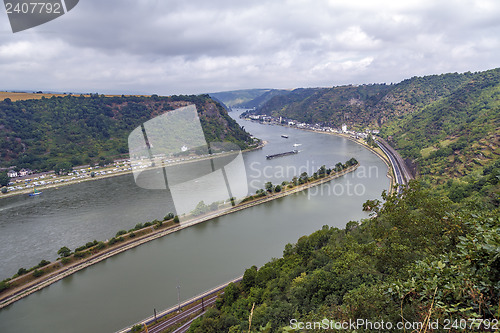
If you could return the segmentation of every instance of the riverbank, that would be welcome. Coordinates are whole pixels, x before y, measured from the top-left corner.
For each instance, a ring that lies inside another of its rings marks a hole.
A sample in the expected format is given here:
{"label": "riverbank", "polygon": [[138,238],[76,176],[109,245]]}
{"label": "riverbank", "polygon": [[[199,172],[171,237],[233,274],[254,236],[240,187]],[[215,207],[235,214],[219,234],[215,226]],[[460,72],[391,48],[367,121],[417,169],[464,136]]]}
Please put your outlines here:
{"label": "riverbank", "polygon": [[[153,240],[194,225],[222,216],[280,198],[327,182],[351,172],[357,169],[358,163],[338,172],[332,172],[328,175],[324,177],[316,179],[312,179],[303,184],[294,186],[290,188],[286,187],[280,192],[268,195],[250,200],[224,211],[209,212],[201,216],[189,218],[187,221],[157,229],[152,226],[123,235],[124,240],[105,247],[97,253],[92,253],[89,257],[63,265],[62,260],[59,260],[49,265],[53,270],[45,273],[39,277],[23,284],[19,283],[23,278],[23,276],[7,281],[11,286],[0,294],[0,309],[7,306],[68,276],[76,272],[122,252]],[[43,272],[43,267],[39,269]],[[134,234],[133,238],[130,234]]]}
{"label": "riverbank", "polygon": [[390,185],[389,194],[394,191],[394,185],[396,185],[396,180],[390,160],[384,152],[378,147],[375,148],[369,145],[361,138],[357,139],[353,138],[349,135],[337,133],[326,132],[307,130],[316,133],[321,133],[325,134],[334,135],[345,138],[351,141],[360,145],[369,150],[379,157],[386,165],[388,168],[387,176],[390,180]]}
{"label": "riverbank", "polygon": [[[396,185],[396,178],[393,172],[393,169],[390,160],[386,154],[378,147],[373,147],[367,144],[363,139],[359,138],[357,139],[352,137],[352,135],[342,133],[334,132],[328,132],[302,128],[294,127],[277,123],[273,124],[284,127],[292,128],[314,133],[330,135],[341,137],[349,140],[362,146],[372,152],[376,155],[385,163],[388,168],[387,176],[390,180],[391,184],[390,183],[389,193],[392,193],[394,190],[394,185]],[[245,119],[252,122],[254,120]]]}
{"label": "riverbank", "polygon": [[[90,170],[84,178],[72,179],[72,176],[58,176],[50,175],[50,181],[54,182],[59,181],[56,183],[36,186],[37,191],[41,191],[53,188],[57,189],[63,186],[73,185],[88,181],[92,181],[106,179],[114,177],[121,176],[133,173],[133,170],[114,171],[113,169],[116,169],[116,166],[110,166],[97,169],[100,173],[104,172],[104,174],[95,175],[94,177],[90,177]],[[215,154],[211,156],[187,160],[184,159],[168,164],[168,166],[172,166],[179,165],[206,160],[212,158],[217,158],[235,154],[232,152],[226,152],[228,153]],[[33,192],[33,188],[11,191],[4,193],[0,193],[0,199],[20,195],[26,195]],[[267,141],[262,141],[255,147],[246,149],[242,151],[242,153],[261,149],[267,144]],[[159,166],[157,167],[152,167],[144,170],[150,170],[163,167]],[[117,164],[117,161],[113,162]],[[33,176],[37,178],[36,175]]]}

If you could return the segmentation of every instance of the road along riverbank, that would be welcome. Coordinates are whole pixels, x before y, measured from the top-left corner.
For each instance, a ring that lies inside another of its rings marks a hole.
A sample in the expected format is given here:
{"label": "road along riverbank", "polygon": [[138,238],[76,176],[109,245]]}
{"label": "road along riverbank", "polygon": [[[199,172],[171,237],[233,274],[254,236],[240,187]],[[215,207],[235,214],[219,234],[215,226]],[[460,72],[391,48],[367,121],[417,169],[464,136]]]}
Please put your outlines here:
{"label": "road along riverbank", "polygon": [[[331,172],[330,174],[318,179],[309,179],[306,183],[294,186],[290,188],[285,186],[281,192],[271,194],[250,200],[224,211],[220,211],[210,212],[200,216],[189,218],[184,222],[169,226],[165,229],[159,229],[155,230],[153,226],[123,235],[124,241],[106,247],[84,259],[64,265],[61,259],[50,265],[53,270],[44,274],[40,277],[26,283],[20,284],[22,277],[8,281],[9,287],[0,294],[0,309],[5,307],[70,275],[81,270],[127,250],[191,226],[211,220],[218,217],[226,215],[289,195],[300,192],[312,187],[320,185],[347,174],[354,171],[358,168],[359,163],[357,163],[337,172]],[[39,268],[42,273],[44,268]],[[138,235],[143,231],[143,235]],[[134,234],[133,238],[130,234]]]}

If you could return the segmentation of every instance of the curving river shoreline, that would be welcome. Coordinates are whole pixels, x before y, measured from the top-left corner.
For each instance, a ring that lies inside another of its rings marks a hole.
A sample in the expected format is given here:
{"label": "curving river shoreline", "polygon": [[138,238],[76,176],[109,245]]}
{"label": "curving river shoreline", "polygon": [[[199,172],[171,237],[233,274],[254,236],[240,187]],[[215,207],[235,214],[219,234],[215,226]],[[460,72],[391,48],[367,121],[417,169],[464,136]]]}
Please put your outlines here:
{"label": "curving river shoreline", "polygon": [[[137,238],[130,238],[124,242],[82,260],[82,261],[64,266],[59,261],[54,264],[61,266],[61,267],[47,275],[39,278],[26,284],[22,284],[6,290],[0,294],[0,309],[4,308],[21,299],[79,271],[130,249],[189,227],[212,220],[216,218],[287,196],[325,183],[354,171],[359,167],[359,163],[336,173],[332,173],[326,177],[311,181],[302,185],[296,186],[290,189],[285,189],[281,192],[272,194],[240,204],[230,209],[223,211],[217,211],[205,214],[200,217],[190,219],[175,226],[169,227],[165,230],[158,230]],[[9,281],[15,285],[16,279]]]}
{"label": "curving river shoreline", "polygon": [[[275,257],[281,256],[285,244],[326,225],[342,228],[350,220],[359,220],[369,216],[360,210],[362,203],[369,199],[379,198],[381,191],[390,188],[386,164],[372,152],[344,138],[273,126],[241,122],[250,133],[269,142],[262,150],[246,153],[244,157],[250,183],[259,189],[268,181],[278,184],[293,177],[297,172],[283,175],[278,172],[290,168],[296,170],[308,165],[315,170],[323,164],[346,160],[353,156],[360,162],[360,167],[350,173],[331,181],[267,203],[215,218],[123,252],[84,269],[5,308],[0,311],[0,332],[36,331],[41,332],[71,331],[76,333],[94,331],[115,331],[152,314],[153,308],[164,309],[177,304],[177,286],[181,285],[181,300],[187,299],[225,281],[231,280],[253,264],[259,266]],[[32,204],[37,203],[36,210],[24,205],[29,218],[25,220],[21,214],[12,216],[14,220],[0,229],[7,232],[11,229],[12,240],[16,240],[15,230],[23,230],[24,236],[11,245],[14,254],[23,254],[28,234],[43,235],[54,254],[63,245],[74,248],[68,236],[78,236],[75,242],[77,246],[99,234],[98,239],[111,238],[118,229],[129,228],[139,221],[148,221],[166,215],[166,199],[153,192],[134,188],[132,176],[123,176],[97,182],[75,185],[79,192],[74,192],[71,186],[52,192],[41,200],[22,200]],[[264,156],[289,150],[294,143],[302,143],[299,154],[268,161]],[[359,193],[348,194],[349,187],[358,186]],[[32,250],[45,244],[41,244],[29,245]],[[282,139],[279,134],[287,134],[291,139]],[[102,215],[107,224],[100,223]],[[73,207],[66,214],[66,207]],[[53,232],[56,238],[50,238]]]}

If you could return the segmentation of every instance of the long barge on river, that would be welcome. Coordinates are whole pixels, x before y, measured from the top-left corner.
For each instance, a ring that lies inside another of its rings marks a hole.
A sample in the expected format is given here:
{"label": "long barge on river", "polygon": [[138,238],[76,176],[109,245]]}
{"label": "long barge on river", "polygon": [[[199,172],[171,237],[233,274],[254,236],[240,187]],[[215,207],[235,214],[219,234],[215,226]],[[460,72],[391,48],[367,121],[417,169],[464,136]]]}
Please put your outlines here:
{"label": "long barge on river", "polygon": [[272,159],[274,158],[286,156],[296,154],[300,151],[296,150],[293,150],[291,151],[286,152],[270,155],[266,155],[266,159]]}

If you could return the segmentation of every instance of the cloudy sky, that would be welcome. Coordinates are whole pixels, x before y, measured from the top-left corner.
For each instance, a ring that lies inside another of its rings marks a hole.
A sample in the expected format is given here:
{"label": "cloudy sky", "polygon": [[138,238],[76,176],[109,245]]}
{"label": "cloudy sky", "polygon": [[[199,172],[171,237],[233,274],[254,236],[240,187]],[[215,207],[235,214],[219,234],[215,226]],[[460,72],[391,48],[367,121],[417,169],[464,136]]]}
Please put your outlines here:
{"label": "cloudy sky", "polygon": [[396,82],[417,75],[486,70],[500,66],[500,0],[210,0],[80,0],[79,4],[65,15],[44,25],[13,34],[10,27],[5,9],[0,10],[0,90],[37,90],[69,92],[187,94],[253,88],[288,88],[330,86],[354,83]]}

